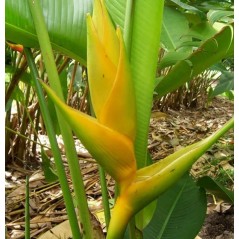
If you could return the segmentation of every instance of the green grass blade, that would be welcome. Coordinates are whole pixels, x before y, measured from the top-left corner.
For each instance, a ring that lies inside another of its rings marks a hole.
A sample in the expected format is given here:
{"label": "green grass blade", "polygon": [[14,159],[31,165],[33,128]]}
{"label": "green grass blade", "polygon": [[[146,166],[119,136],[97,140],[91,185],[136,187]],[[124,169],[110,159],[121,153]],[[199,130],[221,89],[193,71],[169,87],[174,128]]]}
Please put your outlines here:
{"label": "green grass blade", "polygon": [[31,52],[29,49],[25,48],[25,53],[32,76],[37,94],[41,111],[47,131],[49,139],[51,145],[51,149],[53,154],[58,175],[59,180],[63,194],[63,196],[66,206],[66,208],[68,215],[70,223],[71,224],[73,229],[72,231],[73,235],[77,236],[77,237],[81,238],[80,230],[79,230],[77,217],[75,211],[74,205],[72,200],[71,193],[66,176],[63,163],[61,158],[61,154],[56,140],[54,129],[50,115],[46,104],[44,95],[40,84],[38,80],[38,72]]}
{"label": "green grass blade", "polygon": [[[72,132],[68,124],[62,116],[58,110],[56,110],[63,139],[65,147],[66,153],[72,178],[73,186],[74,187],[76,200],[79,211],[80,218],[83,228],[84,234],[86,239],[92,238],[93,231],[90,218],[87,201],[84,188],[84,185],[79,165],[78,158],[75,148],[74,141],[72,136]],[[50,41],[39,2],[37,1],[28,0],[29,5],[32,15],[35,26],[37,26],[36,29],[37,34],[46,69],[50,83],[51,87],[56,91],[59,97],[63,100],[63,95],[59,78],[54,60],[52,49],[50,43]],[[72,224],[72,230],[74,230],[74,226]],[[72,235],[76,238],[80,237]]]}
{"label": "green grass blade", "polygon": [[111,216],[109,204],[108,195],[108,190],[106,182],[105,173],[104,169],[100,166],[99,167],[100,181],[102,197],[104,212],[106,227],[107,230],[110,222],[110,220]]}

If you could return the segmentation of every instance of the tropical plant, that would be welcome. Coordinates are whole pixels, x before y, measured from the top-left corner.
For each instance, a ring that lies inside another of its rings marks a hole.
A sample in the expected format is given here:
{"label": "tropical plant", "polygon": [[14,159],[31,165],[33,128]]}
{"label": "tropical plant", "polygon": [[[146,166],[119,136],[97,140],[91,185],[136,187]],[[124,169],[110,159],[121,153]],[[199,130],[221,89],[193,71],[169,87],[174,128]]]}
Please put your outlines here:
{"label": "tropical plant", "polygon": [[[155,228],[157,219],[152,218],[153,214],[157,215],[163,212],[154,208],[163,200],[166,204],[172,198],[171,189],[175,192],[174,197],[183,201],[179,210],[186,205],[185,196],[188,192],[192,193],[195,204],[191,204],[191,212],[196,207],[205,209],[206,202],[205,195],[188,176],[182,177],[189,170],[191,166],[213,143],[233,126],[233,119],[208,138],[178,151],[155,164],[151,164],[147,149],[148,128],[154,88],[163,8],[163,1],[143,2],[106,1],[110,17],[103,1],[96,0],[94,4],[93,16],[87,15],[87,52],[86,48],[86,35],[85,12],[80,11],[83,21],[73,21],[73,26],[69,27],[72,23],[66,15],[55,15],[60,21],[51,18],[54,8],[62,12],[64,1],[42,1],[43,12],[48,16],[43,17],[39,0],[28,0],[29,8],[25,1],[19,2],[11,1],[6,2],[6,31],[7,39],[25,45],[25,53],[34,83],[33,84],[39,99],[39,103],[49,137],[56,165],[58,177],[61,184],[74,238],[93,238],[93,230],[90,221],[82,179],[74,146],[71,130],[73,130],[103,169],[114,178],[119,187],[111,219],[109,212],[105,222],[109,222],[107,238],[123,238],[128,224],[131,238],[162,238],[171,230],[167,227],[169,212],[164,213],[164,220],[160,222],[159,231],[153,232],[151,228]],[[222,31],[203,43],[193,54],[176,64],[170,76],[166,75],[158,84],[158,93],[163,95],[175,89],[212,64],[228,54],[232,46],[232,26],[226,26]],[[96,117],[87,115],[68,106],[64,103],[64,99],[50,43],[50,38],[53,48],[79,61],[88,67],[89,84],[93,108]],[[55,138],[55,133],[39,82],[56,105],[56,112],[64,142],[79,211],[79,215],[84,231],[80,232],[67,182]],[[180,219],[180,230],[170,232],[182,238],[193,238],[199,230],[203,221],[205,211],[199,210],[196,218],[188,220],[187,213],[183,217],[188,226],[186,231]],[[50,86],[38,80],[39,76],[31,52],[27,47],[38,47],[38,40],[45,65]],[[64,5],[64,10],[74,16],[73,12],[87,6],[86,11],[91,12],[91,2],[73,0]],[[180,73],[186,77],[182,80],[174,77]],[[209,60],[207,55],[212,54],[211,47],[213,47],[213,56]],[[177,203],[171,200],[167,208]],[[111,18],[118,26],[115,31]],[[105,200],[105,211],[108,211],[107,200]],[[179,225],[175,218],[172,222]],[[137,237],[136,227],[140,231]],[[48,33],[45,25],[47,19]],[[60,22],[65,22],[63,28]]]}
{"label": "tropical plant", "polygon": [[[176,64],[183,61],[188,60],[189,66],[197,65],[196,60],[193,64],[190,59],[190,55],[194,54],[194,50],[207,51],[202,44],[210,39],[213,41],[216,33],[221,34],[220,32],[222,28],[229,24],[233,24],[233,6],[220,2],[213,2],[213,6],[207,3],[208,1],[193,2],[193,4],[189,1],[165,1],[161,39],[161,52],[158,64],[158,76],[156,79],[156,83],[155,98],[161,109],[166,109],[170,106],[173,108],[179,108],[182,106],[196,106],[198,101],[200,101],[201,105],[206,105],[208,90],[210,88],[209,92],[212,97],[216,95],[218,90],[211,94],[217,78],[213,77],[214,75],[218,75],[225,72],[225,68],[223,71],[218,67],[210,67],[206,66],[204,70],[200,69],[200,74],[191,75],[190,71],[187,77],[191,78],[190,83],[186,83],[178,89],[166,95],[157,94],[157,91],[161,91],[160,81],[167,75],[166,79],[176,70],[175,76],[179,70],[174,69]],[[227,57],[231,57],[233,55],[233,51],[228,51]],[[222,82],[224,83],[219,85],[220,91],[225,85],[225,81]],[[213,60],[215,60],[214,64],[221,60],[220,56]],[[228,90],[231,81],[229,79],[226,90]],[[185,80],[186,75],[182,75],[182,81]],[[227,46],[231,46],[230,42]],[[213,65],[212,61],[209,65]],[[180,78],[177,82],[181,82]]]}

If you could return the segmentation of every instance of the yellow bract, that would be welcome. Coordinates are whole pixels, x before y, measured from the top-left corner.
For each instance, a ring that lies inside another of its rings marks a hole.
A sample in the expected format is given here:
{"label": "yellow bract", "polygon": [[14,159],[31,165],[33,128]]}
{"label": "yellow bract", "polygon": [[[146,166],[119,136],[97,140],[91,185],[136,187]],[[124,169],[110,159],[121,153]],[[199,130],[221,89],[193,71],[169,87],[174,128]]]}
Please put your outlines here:
{"label": "yellow bract", "polygon": [[135,99],[133,84],[131,76],[129,63],[127,57],[121,32],[118,27],[115,32],[104,5],[99,1],[95,1],[93,17],[87,16],[87,27],[88,31],[87,36],[87,58],[89,83],[94,111],[99,122],[127,136],[133,141],[135,137],[135,124],[136,120]]}
{"label": "yellow bract", "polygon": [[122,193],[135,178],[136,174],[136,162],[134,152],[135,124],[136,120],[135,99],[133,84],[131,77],[130,68],[126,53],[122,36],[120,29],[115,30],[108,15],[105,7],[100,0],[96,0],[94,8],[93,17],[87,14],[87,56],[89,83],[93,107],[96,115],[96,119],[73,109],[60,100],[52,90],[47,86],[43,84],[45,89],[67,121],[75,133],[92,155],[99,163],[119,184]]}
{"label": "yellow bract", "polygon": [[[116,67],[118,65],[119,55],[119,42],[117,37],[115,33],[115,29],[108,14],[107,10],[105,6],[102,1],[96,0],[98,1],[94,1],[93,15],[92,18],[93,24],[95,28],[96,33],[97,31],[98,38],[102,45],[105,46],[105,51],[109,58],[113,63]],[[89,24],[87,27],[88,31],[89,29]],[[90,53],[90,51],[87,52]]]}
{"label": "yellow bract", "polygon": [[48,94],[54,102],[55,105],[60,111],[64,116],[66,120],[74,131],[77,136],[82,142],[92,155],[98,162],[119,184],[122,190],[126,187],[134,180],[136,172],[136,164],[134,154],[133,142],[129,138],[124,135],[101,124],[94,118],[87,115],[68,106],[63,102],[59,98],[50,87],[43,83],[42,84],[44,87]]}

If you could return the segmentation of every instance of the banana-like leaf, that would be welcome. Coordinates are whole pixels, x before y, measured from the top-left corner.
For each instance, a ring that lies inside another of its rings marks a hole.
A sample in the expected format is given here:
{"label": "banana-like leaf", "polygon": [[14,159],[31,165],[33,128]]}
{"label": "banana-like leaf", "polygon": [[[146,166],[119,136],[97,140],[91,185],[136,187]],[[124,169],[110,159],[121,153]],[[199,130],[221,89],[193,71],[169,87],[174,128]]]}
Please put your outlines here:
{"label": "banana-like leaf", "polygon": [[229,25],[225,27],[218,33],[211,38],[206,41],[194,52],[187,58],[177,63],[168,74],[159,81],[158,85],[155,90],[160,97],[176,89],[209,67],[217,62],[233,53],[233,27]]}
{"label": "banana-like leaf", "polygon": [[162,22],[164,1],[160,0],[154,0],[150,1],[134,1],[134,11],[132,17],[133,27],[132,25],[133,30],[132,35],[130,60],[136,95],[137,120],[136,124],[137,128],[135,146],[135,150],[138,168],[146,167],[147,161],[147,142],[152,102],[153,96],[155,75],[156,71],[161,29]]}
{"label": "banana-like leaf", "polygon": [[[189,52],[180,52],[173,51],[166,53],[166,54],[159,63],[158,66],[160,70],[165,69],[163,68],[168,67],[174,65],[179,61],[185,60],[190,54]],[[193,43],[192,40],[191,43]]]}
{"label": "banana-like leaf", "polygon": [[233,204],[234,202],[234,192],[229,190],[223,186],[223,185],[212,178],[208,176],[204,176],[204,177],[199,178],[197,183],[198,183],[199,186],[203,187],[208,191],[217,197],[224,200],[225,201]]}
{"label": "banana-like leaf", "polygon": [[229,20],[233,21],[234,11],[218,10],[209,10],[209,13],[208,11],[207,16],[210,22],[214,23],[218,21],[222,21],[225,20],[225,22],[229,22]]}
{"label": "banana-like leaf", "polygon": [[215,87],[212,92],[209,96],[211,98],[212,98],[225,92],[229,92],[234,90],[234,72],[229,72],[225,71],[224,73],[223,71],[218,81],[218,83]]}
{"label": "banana-like leaf", "polygon": [[169,0],[165,2],[168,4],[166,5],[170,6],[174,6],[184,11],[196,13],[201,19],[206,19],[206,15],[202,11],[195,7],[187,4],[182,1],[178,0]]}
{"label": "banana-like leaf", "polygon": [[[167,51],[176,51],[183,41],[188,41],[192,38],[188,37],[183,37],[183,35],[189,31],[189,23],[187,19],[183,13],[175,9],[165,6],[164,8],[163,19],[162,30],[161,39],[161,43],[164,49],[165,47]],[[184,51],[185,53],[185,48]]]}
{"label": "banana-like leaf", "polygon": [[[206,41],[207,39],[212,38],[218,31],[210,23],[206,22],[202,22],[194,25],[189,29],[189,22],[183,14],[175,10],[171,10],[171,8],[169,12],[165,6],[164,15],[164,19],[161,38],[161,42],[166,49],[166,53],[159,63],[158,66],[160,70],[168,66],[175,65],[178,61],[187,59],[192,53],[194,47],[199,47],[202,43],[202,41]],[[191,39],[193,38],[197,39],[196,41]],[[174,26],[172,29],[170,27]],[[174,18],[174,21],[171,19]]]}
{"label": "banana-like leaf", "polygon": [[157,239],[175,239],[175,235],[177,235],[177,238],[190,239],[195,238],[201,228],[204,221],[206,212],[207,204],[207,200],[205,190],[197,186],[193,179],[192,179],[187,172],[178,182],[163,194],[159,196],[158,201],[157,208],[153,218],[149,225],[145,228],[144,233],[144,238]]}
{"label": "banana-like leaf", "polygon": [[[55,1],[49,0],[40,0],[41,3],[51,42],[54,49],[75,59],[86,65],[86,12],[92,13],[92,0],[59,0]],[[19,43],[28,47],[39,47],[39,45],[36,34],[32,18],[28,7],[27,0],[16,1],[12,0],[7,0],[5,3],[5,27],[6,39],[16,43]]]}
{"label": "banana-like leaf", "polygon": [[184,35],[192,37],[198,40],[202,40],[204,41],[214,36],[218,31],[208,22],[202,21],[204,22],[197,23],[199,24],[194,24]]}

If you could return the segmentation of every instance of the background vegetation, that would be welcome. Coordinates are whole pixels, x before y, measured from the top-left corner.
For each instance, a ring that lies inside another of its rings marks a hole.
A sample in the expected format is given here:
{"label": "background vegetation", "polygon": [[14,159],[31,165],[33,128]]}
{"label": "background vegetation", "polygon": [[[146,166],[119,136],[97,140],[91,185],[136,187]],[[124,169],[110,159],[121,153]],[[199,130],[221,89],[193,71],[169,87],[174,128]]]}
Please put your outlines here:
{"label": "background vegetation", "polygon": [[[131,45],[127,43],[127,32],[136,29],[131,41],[137,46],[142,47],[139,52],[134,53],[134,49],[127,49],[134,65],[133,74],[136,80],[135,86],[136,90],[137,106],[140,113],[137,124],[142,126],[137,131],[139,136],[136,140],[136,154],[138,167],[142,168],[152,163],[152,159],[146,150],[148,142],[148,126],[152,109],[166,113],[171,109],[178,110],[189,108],[205,108],[209,107],[214,97],[220,95],[232,101],[234,93],[233,82],[234,65],[233,60],[233,49],[234,1],[180,1],[166,0],[163,9],[161,3],[156,4],[164,10],[161,19],[155,13],[155,20],[162,21],[162,28],[158,28],[156,35],[161,35],[160,45],[156,38],[153,42],[157,51],[149,53],[154,57],[151,62],[147,62],[147,55],[143,57],[148,38],[143,41],[140,30],[135,26],[129,24],[127,29],[124,25],[127,19],[129,8],[120,1],[106,1],[109,12],[115,24],[119,25],[126,33],[125,39],[126,47]],[[18,3],[8,0],[6,4],[5,85],[6,89],[5,100],[5,149],[6,167],[13,165],[27,172],[35,170],[40,164],[48,183],[54,183],[59,180],[65,194],[70,196],[70,190],[67,180],[59,149],[53,150],[55,144],[56,149],[60,143],[55,140],[55,135],[63,135],[61,122],[52,100],[39,91],[38,79],[52,84],[44,55],[43,47],[39,50],[40,37],[36,33],[27,2]],[[162,204],[156,202],[131,224],[125,236],[151,238],[175,238],[175,233],[190,239],[198,233],[204,220],[206,207],[206,198],[204,188],[227,201],[233,203],[232,183],[233,171],[226,171],[221,167],[213,177],[201,177],[197,186],[194,179],[186,175],[176,184],[158,199]],[[84,1],[84,12],[80,12],[83,6],[73,9],[78,12],[78,18],[74,20],[75,25],[64,19],[64,14],[54,15],[54,21],[51,21],[53,9],[68,11],[72,11],[72,5],[59,6],[51,1],[46,1],[42,6],[50,38],[54,51],[54,59],[60,83],[52,89],[62,88],[61,98],[70,106],[92,116],[92,109],[86,64],[86,35],[85,18],[79,19],[87,12],[92,12],[92,1]],[[83,216],[84,228],[91,228],[87,223],[89,216],[85,211],[88,206],[80,206],[88,203],[84,190],[84,181],[79,182],[80,171],[76,150],[71,150],[75,159],[69,164],[75,195],[74,202]],[[135,18],[138,25],[148,31],[148,35],[155,34],[155,21],[152,28],[143,24],[152,9],[143,5],[130,6],[135,8]],[[105,181],[105,171],[100,167],[102,191],[106,215],[105,221],[108,228],[109,218],[108,190]],[[174,231],[169,225],[173,224],[182,223],[181,215],[177,213],[190,204],[189,211],[184,214],[185,224],[189,225],[193,221],[196,225],[190,230]],[[69,214],[70,224],[74,226],[74,207],[72,198],[64,196]],[[181,202],[176,206],[170,222],[166,221],[171,207],[176,201],[168,202],[168,198],[180,198]],[[51,147],[46,147],[42,139],[42,135],[48,135],[51,143]],[[45,106],[50,120],[45,119],[41,98],[46,101]],[[29,232],[28,225],[30,219],[25,212],[26,232]],[[145,9],[146,17],[141,20],[140,8]],[[209,163],[217,165],[221,161],[216,159]],[[197,214],[197,219],[193,220],[190,211]],[[69,152],[70,147],[65,144],[63,151]],[[103,233],[96,230],[96,237]],[[158,222],[158,215],[162,216],[162,221]],[[53,153],[55,161],[50,160]],[[77,229],[73,234],[78,235]],[[22,46],[15,43],[23,44],[25,51]],[[162,208],[169,208],[165,212]],[[135,231],[135,224],[139,231]],[[52,128],[53,132],[48,131]]]}

